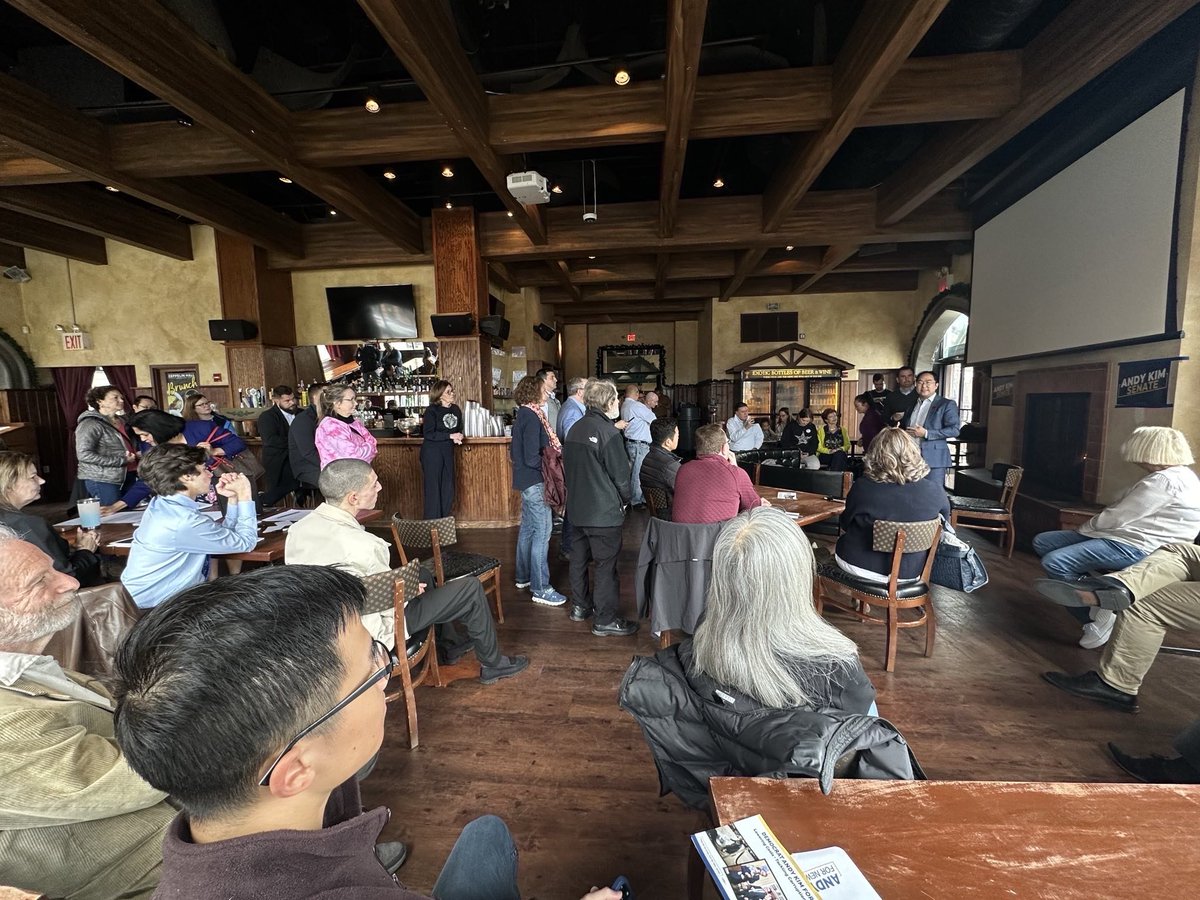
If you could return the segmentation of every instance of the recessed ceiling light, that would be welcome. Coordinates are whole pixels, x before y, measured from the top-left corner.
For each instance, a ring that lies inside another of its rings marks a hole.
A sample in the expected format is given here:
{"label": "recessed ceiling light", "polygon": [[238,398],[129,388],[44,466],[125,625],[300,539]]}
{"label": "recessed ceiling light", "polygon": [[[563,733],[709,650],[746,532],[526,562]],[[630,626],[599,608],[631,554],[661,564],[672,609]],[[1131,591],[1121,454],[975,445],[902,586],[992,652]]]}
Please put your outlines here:
{"label": "recessed ceiling light", "polygon": [[366,111],[371,114],[379,113],[381,109],[381,104],[374,96],[368,96],[363,104]]}
{"label": "recessed ceiling light", "polygon": [[106,185],[105,188],[108,192],[118,193],[120,192],[119,188],[111,185]]}
{"label": "recessed ceiling light", "polygon": [[725,183],[719,175],[713,182],[713,187],[719,189],[724,187]]}
{"label": "recessed ceiling light", "polygon": [[332,216],[337,216],[338,214],[337,210],[335,209],[330,209],[329,211],[329,215]]}
{"label": "recessed ceiling light", "polygon": [[441,175],[446,178],[451,178],[454,176],[454,172],[451,166],[447,164],[442,167],[441,171]]}
{"label": "recessed ceiling light", "polygon": [[514,213],[510,210],[511,211],[507,211],[507,217],[511,218],[514,217]]}
{"label": "recessed ceiling light", "polygon": [[176,122],[182,127],[192,127],[194,123],[190,117],[183,115],[176,118]]}
{"label": "recessed ceiling light", "polygon": [[618,63],[614,75],[614,82],[619,86],[624,86],[629,84],[631,79],[630,73],[627,67],[624,63]]}
{"label": "recessed ceiling light", "polygon": [[794,245],[786,245],[785,250],[789,252],[793,251],[794,249]]}
{"label": "recessed ceiling light", "polygon": [[589,255],[588,258],[590,260],[595,260],[597,256],[593,255]]}
{"label": "recessed ceiling light", "polygon": [[563,192],[561,185],[556,184],[551,188],[551,192],[557,194],[562,194]]}
{"label": "recessed ceiling light", "polygon": [[446,201],[445,206],[446,209],[452,209],[453,205],[451,201]]}
{"label": "recessed ceiling light", "polygon": [[395,172],[391,170],[385,170],[383,173],[383,177],[388,180],[395,180],[397,176]]}
{"label": "recessed ceiling light", "polygon": [[278,179],[281,183],[288,184],[292,184],[293,180],[286,176],[280,175]]}

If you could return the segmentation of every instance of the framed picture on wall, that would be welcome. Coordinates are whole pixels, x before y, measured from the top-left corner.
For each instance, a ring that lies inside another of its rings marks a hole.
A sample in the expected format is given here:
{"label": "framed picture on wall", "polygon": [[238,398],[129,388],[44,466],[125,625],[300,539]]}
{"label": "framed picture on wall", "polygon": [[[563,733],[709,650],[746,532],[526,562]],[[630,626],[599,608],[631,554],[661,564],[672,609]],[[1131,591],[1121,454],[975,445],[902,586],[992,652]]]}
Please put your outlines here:
{"label": "framed picture on wall", "polygon": [[184,401],[189,391],[199,391],[200,387],[198,364],[177,364],[179,365],[150,366],[156,395],[160,408],[173,414],[182,415]]}

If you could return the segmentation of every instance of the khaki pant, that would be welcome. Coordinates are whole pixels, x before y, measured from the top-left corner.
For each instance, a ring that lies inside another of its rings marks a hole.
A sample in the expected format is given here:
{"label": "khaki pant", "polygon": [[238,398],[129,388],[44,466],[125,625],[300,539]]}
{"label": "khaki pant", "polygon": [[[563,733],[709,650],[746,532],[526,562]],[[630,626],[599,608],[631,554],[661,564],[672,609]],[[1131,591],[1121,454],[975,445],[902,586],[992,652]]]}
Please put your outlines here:
{"label": "khaki pant", "polygon": [[1200,546],[1193,544],[1172,544],[1159,549],[1141,562],[1113,575],[1127,586],[1136,600],[1132,605],[1118,614],[1112,637],[1106,647],[1098,672],[1105,682],[1125,693],[1137,694],[1143,679],[1155,659],[1168,627],[1200,631]]}

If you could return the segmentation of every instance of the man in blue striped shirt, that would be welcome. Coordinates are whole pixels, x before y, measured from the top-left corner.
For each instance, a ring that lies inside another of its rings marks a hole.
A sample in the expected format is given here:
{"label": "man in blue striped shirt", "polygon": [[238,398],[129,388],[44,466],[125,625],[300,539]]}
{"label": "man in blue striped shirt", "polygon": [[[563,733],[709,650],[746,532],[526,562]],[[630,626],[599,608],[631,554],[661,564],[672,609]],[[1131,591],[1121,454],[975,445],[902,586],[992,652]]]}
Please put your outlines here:
{"label": "man in blue striped shirt", "polygon": [[211,474],[205,465],[207,457],[202,448],[179,444],[163,444],[146,453],[139,467],[139,475],[154,495],[134,536],[132,548],[121,580],[139,607],[150,608],[185,589],[201,583],[208,578],[211,554],[240,553],[251,549],[257,544],[257,521],[250,483],[242,473],[221,474],[216,490],[230,501],[224,522],[217,522],[199,512],[197,499],[209,491]]}

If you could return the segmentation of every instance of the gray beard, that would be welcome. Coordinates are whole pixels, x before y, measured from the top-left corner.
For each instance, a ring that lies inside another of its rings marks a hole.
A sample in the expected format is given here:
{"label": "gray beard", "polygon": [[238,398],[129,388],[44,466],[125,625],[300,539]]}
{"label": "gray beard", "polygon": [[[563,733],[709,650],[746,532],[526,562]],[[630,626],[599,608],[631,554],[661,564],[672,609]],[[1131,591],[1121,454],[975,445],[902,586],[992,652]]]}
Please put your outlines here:
{"label": "gray beard", "polygon": [[61,605],[46,607],[34,614],[16,614],[6,607],[0,606],[0,648],[29,643],[51,635],[73,624],[79,616],[82,607],[77,593],[73,593],[68,600],[63,601]]}

